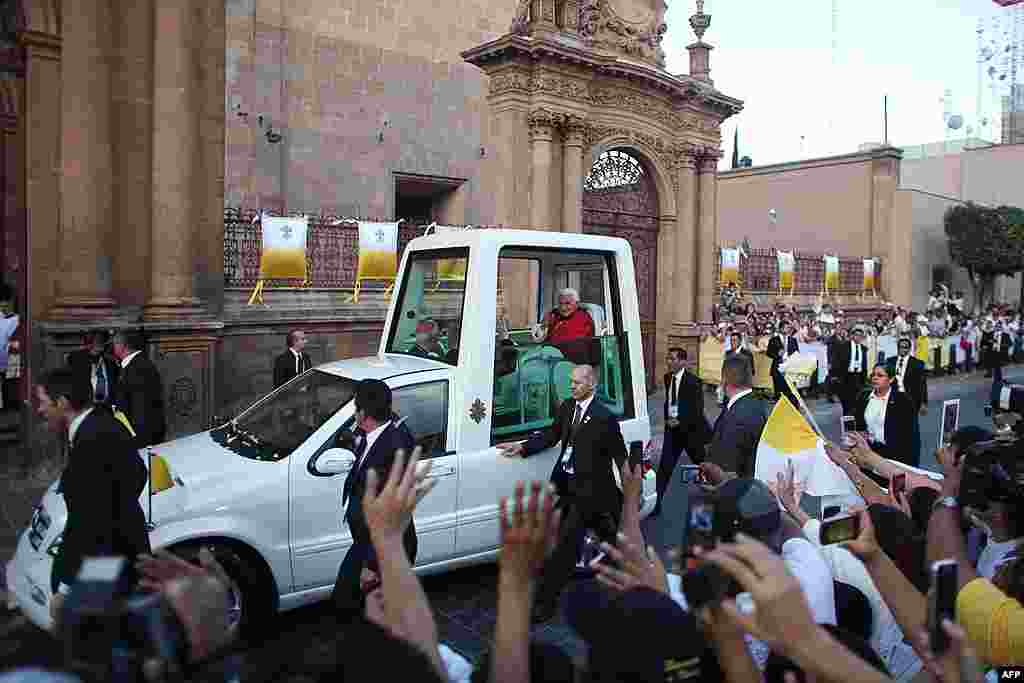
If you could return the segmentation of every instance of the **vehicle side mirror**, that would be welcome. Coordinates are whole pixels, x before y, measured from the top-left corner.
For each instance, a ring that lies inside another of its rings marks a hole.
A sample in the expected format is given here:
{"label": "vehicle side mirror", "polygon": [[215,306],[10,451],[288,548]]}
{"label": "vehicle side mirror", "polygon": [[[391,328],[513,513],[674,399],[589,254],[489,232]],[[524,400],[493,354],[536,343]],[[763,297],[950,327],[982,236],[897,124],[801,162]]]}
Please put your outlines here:
{"label": "vehicle side mirror", "polygon": [[353,452],[349,450],[341,448],[331,448],[320,454],[310,465],[311,470],[316,474],[323,476],[331,476],[349,472],[355,464],[356,458]]}

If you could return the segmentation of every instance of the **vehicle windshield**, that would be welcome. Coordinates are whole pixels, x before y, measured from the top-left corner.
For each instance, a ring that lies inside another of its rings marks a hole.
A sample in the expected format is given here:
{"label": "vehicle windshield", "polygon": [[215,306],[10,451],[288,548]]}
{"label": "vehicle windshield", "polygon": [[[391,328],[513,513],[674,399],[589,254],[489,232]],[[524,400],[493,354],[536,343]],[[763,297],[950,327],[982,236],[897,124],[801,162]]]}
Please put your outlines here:
{"label": "vehicle windshield", "polygon": [[399,353],[428,358],[453,365],[458,365],[459,347],[469,252],[468,248],[416,252],[411,254],[399,292],[397,312],[392,323],[387,349],[391,353]]}
{"label": "vehicle windshield", "polygon": [[357,383],[350,379],[319,371],[314,369],[294,379],[267,398],[248,409],[231,422],[213,431],[214,440],[242,456],[257,460],[276,461],[287,457],[328,420],[352,399]]}

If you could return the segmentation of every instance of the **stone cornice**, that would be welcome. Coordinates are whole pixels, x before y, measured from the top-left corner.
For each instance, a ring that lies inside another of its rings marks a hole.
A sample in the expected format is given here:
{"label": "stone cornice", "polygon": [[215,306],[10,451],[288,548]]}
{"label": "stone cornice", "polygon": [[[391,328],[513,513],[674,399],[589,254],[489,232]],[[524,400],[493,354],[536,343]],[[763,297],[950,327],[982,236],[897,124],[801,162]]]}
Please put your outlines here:
{"label": "stone cornice", "polygon": [[25,47],[27,58],[33,58],[56,60],[60,59],[62,44],[62,39],[58,35],[31,30],[23,30],[18,33],[18,42]]}
{"label": "stone cornice", "polygon": [[721,121],[743,110],[742,102],[721,93],[702,81],[685,75],[674,75],[649,65],[593,52],[578,41],[566,40],[557,41],[545,36],[525,36],[510,34],[462,53],[463,59],[489,73],[498,67],[511,61],[527,63],[541,63],[547,60],[557,64],[573,64],[584,67],[598,75],[628,80],[667,94],[674,101],[694,105],[713,114]]}
{"label": "stone cornice", "polygon": [[726,170],[718,173],[723,179],[776,173],[794,170],[862,163],[883,159],[890,159],[897,160],[902,159],[903,150],[893,147],[885,147],[868,151],[828,157],[786,162],[762,166]]}

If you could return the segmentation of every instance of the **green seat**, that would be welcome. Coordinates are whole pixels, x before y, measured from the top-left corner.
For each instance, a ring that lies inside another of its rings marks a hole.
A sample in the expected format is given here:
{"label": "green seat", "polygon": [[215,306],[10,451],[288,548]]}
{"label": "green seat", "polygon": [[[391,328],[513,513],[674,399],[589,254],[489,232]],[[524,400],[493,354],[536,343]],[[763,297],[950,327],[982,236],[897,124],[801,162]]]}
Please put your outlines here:
{"label": "green seat", "polygon": [[571,398],[572,394],[571,389],[571,374],[575,364],[565,360],[554,363],[552,370],[552,385],[556,402],[559,405],[563,402]]}

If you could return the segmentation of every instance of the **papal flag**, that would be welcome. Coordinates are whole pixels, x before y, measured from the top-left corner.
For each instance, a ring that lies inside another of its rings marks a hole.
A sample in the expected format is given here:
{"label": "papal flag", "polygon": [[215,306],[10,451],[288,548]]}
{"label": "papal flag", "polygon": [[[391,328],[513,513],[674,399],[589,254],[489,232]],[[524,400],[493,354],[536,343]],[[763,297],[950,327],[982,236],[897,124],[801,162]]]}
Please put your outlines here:
{"label": "papal flag", "polygon": [[359,249],[358,256],[357,281],[368,280],[394,280],[397,271],[398,222],[365,222],[359,221]]}
{"label": "papal flag", "polygon": [[721,272],[720,283],[723,285],[730,283],[739,285],[739,265],[740,253],[738,248],[721,248]]}
{"label": "papal flag", "polygon": [[786,472],[789,462],[793,464],[796,479],[805,482],[804,492],[814,496],[856,496],[857,492],[852,483],[843,471],[829,459],[824,449],[824,442],[797,408],[784,396],[776,404],[764,428],[756,453],[754,477],[769,484],[776,484],[778,474]]}
{"label": "papal flag", "polygon": [[824,265],[825,273],[824,282],[826,291],[835,291],[839,289],[840,277],[839,260],[837,256],[826,255],[824,258]]}
{"label": "papal flag", "polygon": [[306,250],[308,222],[306,217],[280,217],[262,216],[260,220],[262,231],[262,250],[260,266],[260,279],[271,279],[306,278],[307,274]]}
{"label": "papal flag", "polygon": [[876,262],[874,258],[863,260],[863,291],[874,291],[876,288],[875,265]]}
{"label": "papal flag", "polygon": [[779,271],[779,286],[781,290],[793,290],[795,281],[795,257],[793,252],[789,252],[777,251],[777,259]]}

